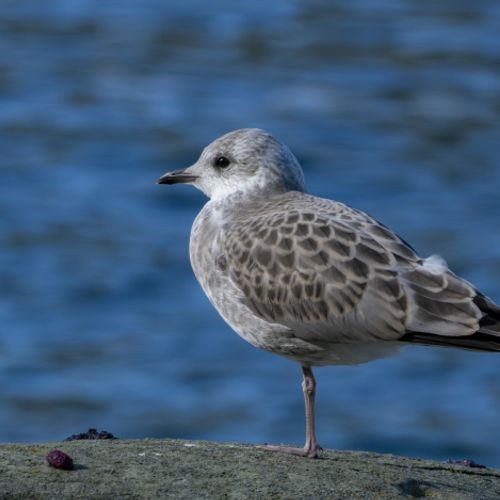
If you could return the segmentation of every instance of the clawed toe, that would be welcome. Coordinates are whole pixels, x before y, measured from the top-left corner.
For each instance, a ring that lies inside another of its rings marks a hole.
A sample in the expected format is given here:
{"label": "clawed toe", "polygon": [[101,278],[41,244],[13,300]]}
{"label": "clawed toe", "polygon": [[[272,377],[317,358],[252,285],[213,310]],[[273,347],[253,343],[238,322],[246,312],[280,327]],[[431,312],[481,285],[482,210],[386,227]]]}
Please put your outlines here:
{"label": "clawed toe", "polygon": [[260,445],[256,447],[263,450],[275,452],[289,454],[309,458],[319,458],[319,452],[322,448],[317,444],[312,444],[309,446],[299,447],[295,447],[275,445]]}

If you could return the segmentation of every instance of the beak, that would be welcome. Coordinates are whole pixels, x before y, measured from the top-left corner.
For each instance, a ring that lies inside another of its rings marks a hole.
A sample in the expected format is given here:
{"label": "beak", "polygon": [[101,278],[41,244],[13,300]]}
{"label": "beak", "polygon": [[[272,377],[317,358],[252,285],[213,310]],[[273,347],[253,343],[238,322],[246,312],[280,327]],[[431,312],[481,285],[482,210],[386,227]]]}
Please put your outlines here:
{"label": "beak", "polygon": [[193,182],[199,177],[185,171],[188,169],[179,169],[169,172],[168,172],[163,175],[157,180],[157,184],[166,184],[187,183]]}

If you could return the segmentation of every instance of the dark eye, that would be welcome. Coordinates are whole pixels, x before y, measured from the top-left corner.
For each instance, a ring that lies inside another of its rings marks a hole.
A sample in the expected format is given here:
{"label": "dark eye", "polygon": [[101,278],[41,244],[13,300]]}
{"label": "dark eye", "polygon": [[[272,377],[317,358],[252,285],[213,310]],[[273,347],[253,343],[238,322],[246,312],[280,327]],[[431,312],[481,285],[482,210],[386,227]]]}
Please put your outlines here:
{"label": "dark eye", "polygon": [[225,168],[230,165],[230,161],[227,157],[223,156],[218,156],[215,160],[213,165],[219,168]]}

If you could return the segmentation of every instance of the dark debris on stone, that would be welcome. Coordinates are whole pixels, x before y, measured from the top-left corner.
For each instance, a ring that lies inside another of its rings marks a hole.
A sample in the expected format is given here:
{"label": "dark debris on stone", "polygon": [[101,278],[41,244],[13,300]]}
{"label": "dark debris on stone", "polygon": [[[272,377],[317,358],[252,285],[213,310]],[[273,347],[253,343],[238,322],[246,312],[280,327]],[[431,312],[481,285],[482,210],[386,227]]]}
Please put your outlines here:
{"label": "dark debris on stone", "polygon": [[84,440],[98,440],[115,439],[119,439],[111,433],[107,431],[102,431],[98,432],[95,428],[91,428],[86,432],[81,433],[72,435],[63,440],[65,441]]}
{"label": "dark debris on stone", "polygon": [[454,465],[459,465],[467,467],[484,469],[487,468],[485,465],[479,464],[469,459],[464,459],[460,460],[454,459],[449,459],[444,462],[444,463]]}

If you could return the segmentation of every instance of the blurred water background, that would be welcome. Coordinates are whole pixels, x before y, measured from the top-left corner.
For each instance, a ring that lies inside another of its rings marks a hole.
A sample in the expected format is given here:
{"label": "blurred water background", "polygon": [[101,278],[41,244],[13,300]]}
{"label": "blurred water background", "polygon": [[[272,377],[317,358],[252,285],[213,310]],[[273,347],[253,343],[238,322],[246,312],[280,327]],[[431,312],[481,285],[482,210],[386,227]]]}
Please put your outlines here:
{"label": "blurred water background", "polygon": [[[302,443],[304,422],[299,367],[272,354],[259,351],[237,337],[210,306],[192,274],[187,256],[190,225],[206,199],[192,188],[156,186],[154,180],[166,170],[190,165],[208,142],[230,129],[255,126],[265,128],[289,145],[303,164],[310,192],[344,201],[366,210],[413,244],[424,256],[439,252],[453,268],[499,302],[500,298],[500,3],[495,0],[439,0],[431,3],[414,0],[288,0],[241,2],[219,1],[108,0],[2,0],[0,19],[0,442],[58,440],[94,426],[124,438],[173,437],[234,441]],[[400,356],[356,367],[326,367],[318,370],[317,422],[320,441],[324,447],[371,450],[439,459],[465,458],[500,467],[500,356],[420,347],[405,349]]]}

